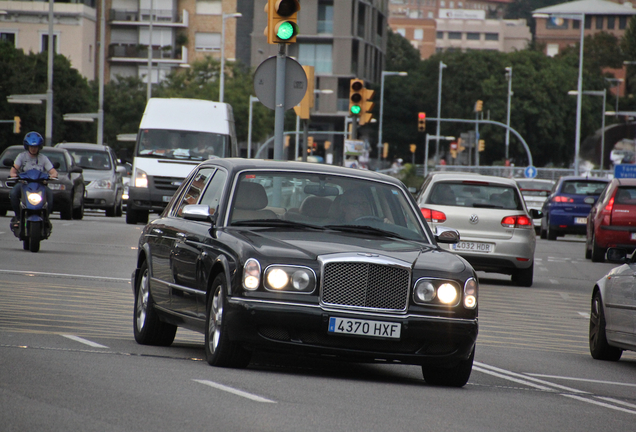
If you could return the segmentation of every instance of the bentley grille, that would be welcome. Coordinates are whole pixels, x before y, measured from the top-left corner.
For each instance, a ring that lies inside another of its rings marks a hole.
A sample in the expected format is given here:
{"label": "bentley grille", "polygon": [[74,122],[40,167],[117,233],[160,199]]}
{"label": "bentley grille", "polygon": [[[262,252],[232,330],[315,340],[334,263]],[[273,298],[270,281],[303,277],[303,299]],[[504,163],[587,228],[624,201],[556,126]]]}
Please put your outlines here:
{"label": "bentley grille", "polygon": [[409,270],[402,268],[378,264],[351,262],[336,262],[325,264],[322,292],[322,304],[341,307],[351,307],[391,311],[406,311],[409,288]]}

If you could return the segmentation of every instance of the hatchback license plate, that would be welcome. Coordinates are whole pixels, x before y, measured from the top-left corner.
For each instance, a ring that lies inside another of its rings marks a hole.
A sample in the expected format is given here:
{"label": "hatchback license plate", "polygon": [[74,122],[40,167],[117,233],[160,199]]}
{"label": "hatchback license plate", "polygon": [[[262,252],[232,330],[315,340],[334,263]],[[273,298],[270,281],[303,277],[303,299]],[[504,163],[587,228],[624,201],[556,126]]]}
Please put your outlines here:
{"label": "hatchback license plate", "polygon": [[328,329],[329,333],[337,333],[373,337],[399,339],[401,334],[401,325],[398,323],[353,319],[349,319],[334,317],[330,317]]}
{"label": "hatchback license plate", "polygon": [[631,240],[636,240],[636,232],[632,232],[634,233],[631,233]]}
{"label": "hatchback license plate", "polygon": [[578,224],[587,224],[587,218],[585,217],[576,217],[575,219],[575,223]]}
{"label": "hatchback license plate", "polygon": [[487,253],[492,253],[494,250],[494,245],[490,243],[470,242],[461,242],[451,245],[453,250],[460,251],[465,251]]}

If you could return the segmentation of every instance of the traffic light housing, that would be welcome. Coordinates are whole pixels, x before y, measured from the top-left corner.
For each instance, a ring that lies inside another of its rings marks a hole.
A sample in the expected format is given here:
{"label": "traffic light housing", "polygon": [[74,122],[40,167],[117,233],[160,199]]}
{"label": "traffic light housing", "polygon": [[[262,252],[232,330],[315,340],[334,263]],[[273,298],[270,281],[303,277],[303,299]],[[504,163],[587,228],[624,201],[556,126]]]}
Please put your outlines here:
{"label": "traffic light housing", "polygon": [[305,95],[301,101],[299,105],[295,106],[294,109],[296,115],[302,119],[306,120],[310,118],[311,110],[315,104],[315,98],[314,91],[315,87],[314,72],[314,66],[302,66],[305,72],[307,77],[307,89]]}
{"label": "traffic light housing", "polygon": [[415,153],[417,148],[416,144],[410,144],[410,151],[411,153]]}
{"label": "traffic light housing", "polygon": [[362,96],[361,111],[359,121],[359,125],[361,126],[365,124],[370,122],[373,116],[372,110],[374,106],[374,102],[371,100],[375,94],[374,90],[364,88],[362,91]]}
{"label": "traffic light housing", "polygon": [[483,108],[483,101],[481,100],[477,100],[475,104],[475,112],[481,112]]}
{"label": "traffic light housing", "polygon": [[353,116],[359,116],[362,111],[362,104],[364,97],[364,83],[361,79],[354,78],[350,80],[349,114]]}
{"label": "traffic light housing", "polygon": [[389,149],[389,145],[388,143],[384,143],[382,149],[382,155],[383,159],[387,159],[388,157]]}
{"label": "traffic light housing", "polygon": [[300,9],[300,5],[298,0],[268,0],[264,10],[268,14],[267,21],[267,26],[264,33],[267,37],[268,44],[295,43],[298,32],[297,18],[297,14]]}
{"label": "traffic light housing", "polygon": [[478,142],[478,150],[479,152],[483,152],[485,149],[485,140],[481,139]]}
{"label": "traffic light housing", "polygon": [[426,127],[426,113],[424,112],[419,112],[418,115],[418,131],[420,132],[424,132]]}
{"label": "traffic light housing", "polygon": [[21,120],[19,116],[14,116],[14,126],[13,133],[17,134],[20,133],[21,129]]}

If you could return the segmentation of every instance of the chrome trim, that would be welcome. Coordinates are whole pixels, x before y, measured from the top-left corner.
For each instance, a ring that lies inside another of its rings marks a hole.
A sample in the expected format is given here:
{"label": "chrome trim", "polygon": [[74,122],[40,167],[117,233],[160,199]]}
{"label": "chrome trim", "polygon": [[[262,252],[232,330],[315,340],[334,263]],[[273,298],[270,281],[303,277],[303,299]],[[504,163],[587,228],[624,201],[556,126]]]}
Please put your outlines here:
{"label": "chrome trim", "polygon": [[[464,295],[463,289],[464,290],[465,283],[463,286],[455,281],[450,279],[437,277],[425,277],[427,276],[418,278],[412,285],[413,302],[418,305],[430,306],[441,307],[457,307],[463,299]],[[416,285],[422,280],[430,280],[443,281],[454,285],[457,290],[458,297],[456,303],[451,305],[447,304],[437,304],[429,302],[424,302],[424,303],[416,301],[414,295]]]}
{"label": "chrome trim", "polygon": [[155,282],[160,283],[172,289],[172,288],[177,289],[181,291],[187,292],[191,294],[200,295],[205,295],[206,293],[207,292],[203,291],[183,286],[172,283],[166,283],[166,282],[159,279],[151,276],[150,280]]}

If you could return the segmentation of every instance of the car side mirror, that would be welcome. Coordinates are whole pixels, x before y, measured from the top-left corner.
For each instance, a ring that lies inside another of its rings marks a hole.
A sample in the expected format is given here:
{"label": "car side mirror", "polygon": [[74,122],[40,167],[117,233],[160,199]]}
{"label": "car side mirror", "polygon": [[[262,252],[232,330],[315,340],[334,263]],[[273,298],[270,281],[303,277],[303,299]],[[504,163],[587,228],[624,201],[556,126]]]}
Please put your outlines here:
{"label": "car side mirror", "polygon": [[54,169],[58,170],[59,169],[61,165],[59,161],[57,161],[53,163],[53,165]]}
{"label": "car side mirror", "polygon": [[618,248],[608,248],[607,253],[607,261],[611,263],[619,264],[623,264],[627,262],[627,253],[624,249]]}
{"label": "car side mirror", "polygon": [[116,169],[116,171],[117,173],[122,175],[123,176],[127,175],[127,170],[126,166],[122,165],[118,165]]}
{"label": "car side mirror", "polygon": [[191,204],[184,207],[182,211],[182,215],[186,220],[190,220],[204,222],[209,222],[215,225],[216,219],[216,214],[210,214],[210,207],[207,205],[203,205]]}
{"label": "car side mirror", "polygon": [[78,166],[73,166],[69,172],[72,173],[80,174],[83,173],[83,168],[82,168]]}
{"label": "car side mirror", "polygon": [[530,209],[529,213],[532,219],[541,219],[543,216],[543,212],[540,210],[534,209]]}
{"label": "car side mirror", "polygon": [[460,235],[458,231],[454,229],[442,226],[436,226],[434,232],[435,239],[438,243],[442,243],[453,244],[458,243],[460,239]]}
{"label": "car side mirror", "polygon": [[14,160],[7,158],[6,157],[3,161],[3,165],[7,167],[12,167],[14,164]]}

